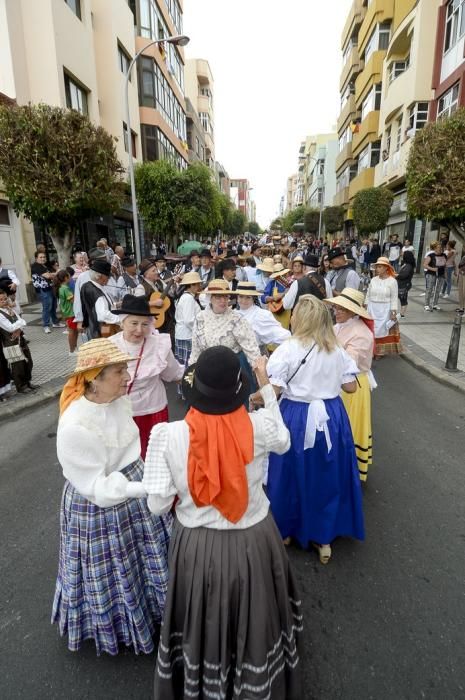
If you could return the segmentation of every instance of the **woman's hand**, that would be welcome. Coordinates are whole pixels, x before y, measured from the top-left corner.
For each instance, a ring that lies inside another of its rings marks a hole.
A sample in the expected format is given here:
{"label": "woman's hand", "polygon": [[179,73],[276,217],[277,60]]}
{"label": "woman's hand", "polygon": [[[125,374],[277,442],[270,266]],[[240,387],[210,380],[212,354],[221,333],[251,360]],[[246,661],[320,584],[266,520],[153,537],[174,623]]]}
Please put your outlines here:
{"label": "woman's hand", "polygon": [[268,359],[264,356],[260,356],[257,360],[253,368],[260,388],[264,386],[264,385],[269,384],[269,380],[268,375],[266,369]]}
{"label": "woman's hand", "polygon": [[262,397],[260,390],[249,396],[249,409],[252,410],[257,407],[264,406],[264,402],[263,395]]}

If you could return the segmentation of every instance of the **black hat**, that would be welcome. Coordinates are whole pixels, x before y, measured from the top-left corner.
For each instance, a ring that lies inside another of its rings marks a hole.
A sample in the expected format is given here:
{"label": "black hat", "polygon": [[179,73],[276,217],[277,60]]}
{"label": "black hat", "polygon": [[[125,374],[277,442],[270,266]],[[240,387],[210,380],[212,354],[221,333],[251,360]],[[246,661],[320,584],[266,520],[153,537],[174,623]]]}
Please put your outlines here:
{"label": "black hat", "polygon": [[121,261],[122,266],[125,268],[127,268],[135,265],[136,263],[133,257],[127,256],[128,257],[124,257]]}
{"label": "black hat", "polygon": [[92,260],[100,258],[105,258],[106,260],[106,256],[105,251],[98,248],[93,248],[89,250],[88,254],[89,260]]}
{"label": "black hat", "polygon": [[159,254],[154,257],[155,258],[150,258],[156,262],[159,261],[166,261],[166,259],[164,255],[160,254]]}
{"label": "black hat", "polygon": [[182,381],[182,391],[190,407],[194,408],[203,413],[215,415],[228,414],[238,409],[247,399],[250,393],[249,382],[245,374],[241,369],[238,355],[230,349],[223,346],[215,346],[202,351],[196,363],[187,368]]}
{"label": "black hat", "polygon": [[236,254],[233,250],[229,249],[226,254],[226,259],[229,258],[237,257],[237,252]]}
{"label": "black hat", "polygon": [[200,257],[207,257],[212,258],[212,255],[210,250],[205,248],[200,251]]}
{"label": "black hat", "polygon": [[143,259],[139,265],[139,269],[142,274],[145,274],[150,268],[155,267],[155,263],[151,260],[147,259]]}
{"label": "black hat", "polygon": [[118,315],[125,314],[139,316],[153,316],[148,302],[144,296],[135,296],[131,294],[126,294],[123,298],[121,307],[118,309],[111,312]]}
{"label": "black hat", "polygon": [[192,250],[189,254],[189,258],[192,258],[194,256],[200,256],[201,254],[202,253],[198,250]]}
{"label": "black hat", "polygon": [[318,268],[319,264],[319,259],[317,255],[312,254],[308,254],[304,259],[303,264],[308,267]]}
{"label": "black hat", "polygon": [[91,261],[90,269],[100,274],[110,277],[111,273],[111,264],[105,259],[98,258]]}
{"label": "black hat", "polygon": [[328,252],[328,261],[330,261],[334,259],[335,258],[340,257],[345,255],[341,248],[342,247],[337,246]]}

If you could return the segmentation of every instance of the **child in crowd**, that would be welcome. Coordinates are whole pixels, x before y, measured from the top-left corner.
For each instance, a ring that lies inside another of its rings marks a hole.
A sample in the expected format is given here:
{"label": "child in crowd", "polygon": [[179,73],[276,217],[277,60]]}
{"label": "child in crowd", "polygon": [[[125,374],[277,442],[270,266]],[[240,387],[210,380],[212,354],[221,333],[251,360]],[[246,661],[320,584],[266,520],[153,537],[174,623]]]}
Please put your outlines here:
{"label": "child in crowd", "polygon": [[63,320],[65,320],[68,330],[69,352],[71,356],[75,351],[77,346],[78,332],[77,324],[74,319],[73,304],[74,295],[70,288],[69,283],[71,278],[68,270],[59,270],[56,275],[55,282],[56,288],[56,292]]}

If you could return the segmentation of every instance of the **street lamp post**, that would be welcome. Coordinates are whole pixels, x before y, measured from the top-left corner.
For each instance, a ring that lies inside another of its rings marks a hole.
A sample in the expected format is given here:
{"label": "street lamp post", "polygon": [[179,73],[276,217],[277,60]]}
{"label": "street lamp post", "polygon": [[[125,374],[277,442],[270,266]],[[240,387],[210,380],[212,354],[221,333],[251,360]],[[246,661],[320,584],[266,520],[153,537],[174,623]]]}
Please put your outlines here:
{"label": "street lamp post", "polygon": [[132,151],[131,126],[129,102],[129,82],[132,69],[140,56],[145,50],[151,46],[163,43],[169,43],[183,47],[189,42],[189,37],[182,35],[177,35],[170,38],[153,40],[142,48],[133,58],[130,63],[125,78],[124,94],[125,96],[125,110],[127,134],[128,151],[129,155],[128,162],[128,166],[130,181],[133,218],[133,225],[135,252],[136,261],[138,264],[141,260],[141,252],[136,192],[135,186],[133,156]]}

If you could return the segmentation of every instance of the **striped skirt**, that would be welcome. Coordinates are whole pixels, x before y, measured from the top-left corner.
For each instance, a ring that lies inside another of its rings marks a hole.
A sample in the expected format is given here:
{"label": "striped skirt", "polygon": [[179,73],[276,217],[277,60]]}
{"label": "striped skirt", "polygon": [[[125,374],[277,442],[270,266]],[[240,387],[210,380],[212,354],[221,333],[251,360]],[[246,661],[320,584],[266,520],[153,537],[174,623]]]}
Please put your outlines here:
{"label": "striped skirt", "polygon": [[[66,482],[63,493],[60,516],[60,542],[59,563],[51,623],[58,623],[60,635],[68,635],[68,648],[73,651],[78,650],[84,640],[94,639],[98,656],[102,651],[116,656],[120,644],[133,649],[135,653],[151,653],[154,648],[153,637],[162,618],[168,581],[168,549],[172,520],[172,514],[157,517],[150,513],[145,499],[132,498],[117,506],[101,508],[80,495],[70,483]],[[121,471],[131,481],[142,480],[143,464],[140,459]]]}
{"label": "striped skirt", "polygon": [[373,446],[372,431],[371,404],[371,391],[367,373],[357,375],[359,385],[355,393],[350,394],[342,392],[341,397],[347,412],[352,430],[359,473],[361,481],[367,481],[367,476],[368,468],[372,463]]}
{"label": "striped skirt", "polygon": [[169,583],[165,614],[161,632],[155,675],[155,700],[172,700],[190,698],[233,698],[237,700],[300,700],[304,697],[300,683],[299,634],[302,630],[301,605],[286,553],[272,517],[270,513],[264,520],[247,529],[218,530],[206,528],[185,528],[175,519],[170,547]]}

